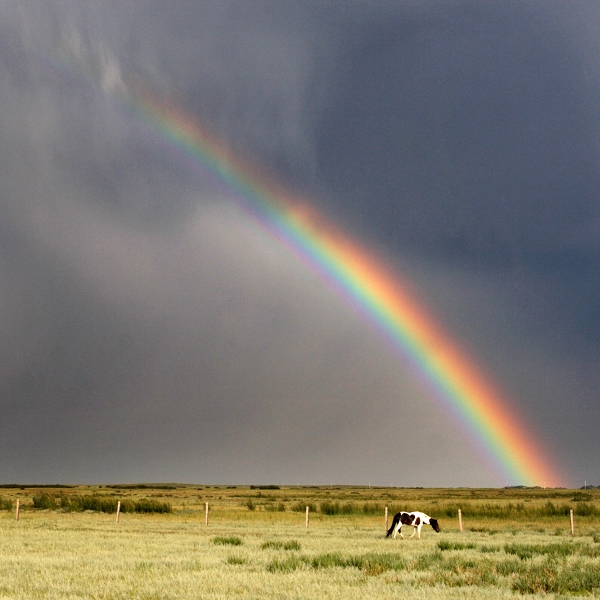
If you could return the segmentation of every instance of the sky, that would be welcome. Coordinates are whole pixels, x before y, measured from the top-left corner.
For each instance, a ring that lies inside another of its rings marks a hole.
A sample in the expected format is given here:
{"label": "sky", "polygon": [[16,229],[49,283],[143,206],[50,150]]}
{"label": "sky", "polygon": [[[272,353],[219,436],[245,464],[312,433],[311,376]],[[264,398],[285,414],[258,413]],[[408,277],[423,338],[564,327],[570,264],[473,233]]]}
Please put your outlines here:
{"label": "sky", "polygon": [[212,133],[234,156],[258,166],[284,189],[298,196],[411,285],[420,303],[493,385],[565,486],[600,485],[600,201],[600,9],[595,1],[373,1],[177,0],[4,0],[0,8],[0,483],[81,483],[180,482],[205,484],[360,485],[487,487],[518,485],[485,450],[479,436],[369,318],[248,210],[241,198],[133,111],[126,101],[135,81]]}

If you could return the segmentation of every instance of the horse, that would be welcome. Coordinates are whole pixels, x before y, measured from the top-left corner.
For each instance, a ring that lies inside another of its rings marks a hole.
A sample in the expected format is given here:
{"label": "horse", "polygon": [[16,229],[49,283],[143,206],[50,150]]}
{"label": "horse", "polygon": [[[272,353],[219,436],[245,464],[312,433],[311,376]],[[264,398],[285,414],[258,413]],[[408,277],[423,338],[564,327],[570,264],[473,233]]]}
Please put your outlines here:
{"label": "horse", "polygon": [[421,539],[421,529],[423,524],[429,524],[436,532],[440,533],[440,528],[437,520],[421,512],[408,512],[397,513],[394,517],[390,528],[387,532],[386,538],[393,534],[393,538],[396,539],[397,534],[400,533],[400,537],[403,538],[401,530],[403,525],[411,525],[415,528],[409,539],[414,537],[416,533],[419,540]]}

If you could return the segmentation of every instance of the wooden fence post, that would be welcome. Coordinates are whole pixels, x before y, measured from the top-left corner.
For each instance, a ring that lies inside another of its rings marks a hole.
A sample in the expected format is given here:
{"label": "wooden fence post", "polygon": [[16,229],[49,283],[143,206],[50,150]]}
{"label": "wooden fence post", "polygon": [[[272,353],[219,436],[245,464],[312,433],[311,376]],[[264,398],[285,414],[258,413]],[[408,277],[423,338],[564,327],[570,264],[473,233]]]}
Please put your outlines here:
{"label": "wooden fence post", "polygon": [[206,502],[205,507],[205,523],[208,528],[209,520],[209,504],[210,503]]}
{"label": "wooden fence post", "polygon": [[121,501],[119,500],[117,505],[116,516],[116,523],[119,523],[120,511],[121,505]]}
{"label": "wooden fence post", "polygon": [[307,530],[309,527],[309,506],[306,506],[306,513],[305,526]]}
{"label": "wooden fence post", "polygon": [[461,533],[463,532],[463,528],[462,513],[461,509],[458,509],[459,528],[459,529]]}
{"label": "wooden fence post", "polygon": [[388,508],[386,505],[385,510],[385,530],[387,534],[388,528]]}
{"label": "wooden fence post", "polygon": [[17,498],[16,503],[16,521],[19,521],[20,517],[20,500],[21,499]]}
{"label": "wooden fence post", "polygon": [[570,509],[570,521],[571,531],[571,535],[574,536],[574,513],[573,509]]}

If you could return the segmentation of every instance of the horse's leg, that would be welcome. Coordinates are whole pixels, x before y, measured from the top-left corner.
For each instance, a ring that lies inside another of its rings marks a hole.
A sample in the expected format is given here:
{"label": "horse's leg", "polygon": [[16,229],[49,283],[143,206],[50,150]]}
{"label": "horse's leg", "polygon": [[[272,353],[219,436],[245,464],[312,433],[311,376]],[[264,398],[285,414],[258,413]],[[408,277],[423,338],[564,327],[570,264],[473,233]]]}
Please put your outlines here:
{"label": "horse's leg", "polygon": [[413,534],[411,535],[409,539],[412,539],[415,535],[417,532],[417,526],[413,526],[414,528]]}
{"label": "horse's leg", "polygon": [[421,532],[422,524],[420,524],[420,526],[419,524],[417,528],[418,534],[418,538],[420,541],[421,537]]}
{"label": "horse's leg", "polygon": [[403,535],[401,530],[402,528],[402,522],[400,521],[396,528],[395,532],[394,533],[394,539],[396,539],[397,534],[399,534],[401,539],[403,539]]}

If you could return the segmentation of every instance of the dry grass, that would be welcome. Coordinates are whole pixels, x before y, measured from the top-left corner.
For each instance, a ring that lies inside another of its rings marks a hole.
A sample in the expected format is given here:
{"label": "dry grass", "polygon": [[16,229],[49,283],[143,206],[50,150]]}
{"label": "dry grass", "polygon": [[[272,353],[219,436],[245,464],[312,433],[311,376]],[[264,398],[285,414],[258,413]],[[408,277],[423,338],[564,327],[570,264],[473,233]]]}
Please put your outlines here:
{"label": "dry grass", "polygon": [[[590,492],[591,497],[577,498],[572,490],[444,490],[341,488],[305,488],[263,489],[189,486],[171,489],[84,487],[55,490],[66,495],[94,494],[133,500],[152,498],[173,504],[174,513],[162,515],[125,514],[117,525],[112,514],[32,510],[32,499],[41,489],[3,489],[1,497],[12,501],[13,511],[0,511],[0,598],[194,599],[199,598],[345,598],[451,598],[564,597],[572,595],[600,595],[600,518],[576,516],[580,502],[600,506],[600,493]],[[466,531],[460,534],[456,517],[440,517],[442,532],[438,535],[429,528],[423,530],[422,541],[385,539],[383,506],[406,506],[439,516],[448,505],[462,506]],[[549,501],[575,507],[577,536],[571,538],[568,516],[526,517]],[[325,502],[353,505],[356,510],[332,515],[312,513],[308,532],[304,526],[304,513],[292,511],[293,506],[311,504],[317,509]],[[475,517],[478,506],[525,505],[512,516]],[[23,508],[19,523],[13,518],[17,495]],[[361,511],[365,503],[382,507],[380,514]],[[204,525],[204,502],[211,506],[209,528]],[[247,508],[250,499],[255,509]]]}

